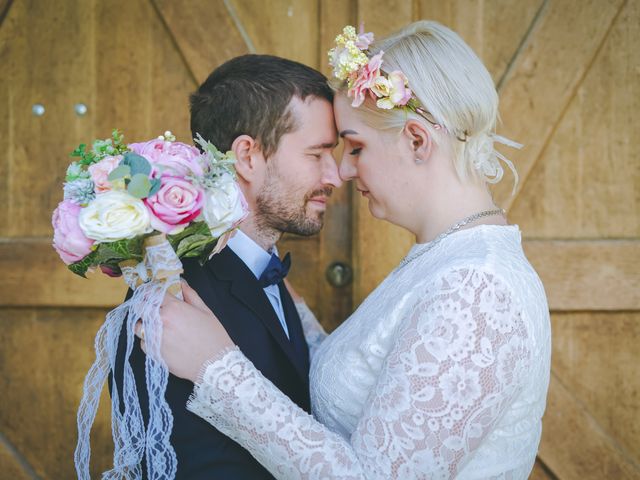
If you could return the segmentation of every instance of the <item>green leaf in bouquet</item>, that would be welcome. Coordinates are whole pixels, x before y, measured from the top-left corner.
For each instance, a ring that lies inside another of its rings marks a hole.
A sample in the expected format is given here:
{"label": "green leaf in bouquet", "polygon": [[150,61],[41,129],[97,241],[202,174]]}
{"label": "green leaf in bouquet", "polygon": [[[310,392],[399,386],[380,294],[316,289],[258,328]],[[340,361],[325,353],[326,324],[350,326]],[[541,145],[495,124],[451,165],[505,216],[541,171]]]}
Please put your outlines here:
{"label": "green leaf in bouquet", "polygon": [[131,180],[127,187],[127,192],[131,195],[137,198],[141,199],[145,198],[149,195],[151,188],[151,183],[147,175],[138,173],[140,174],[134,174]]}
{"label": "green leaf in bouquet", "polygon": [[131,259],[141,261],[143,257],[143,244],[144,236],[140,236],[132,239],[123,239],[115,242],[103,243],[99,245],[96,251],[96,262],[99,264],[105,264],[107,265],[116,264],[122,261]]}
{"label": "green leaf in bouquet", "polygon": [[179,245],[182,240],[189,236],[197,234],[211,236],[209,228],[205,221],[192,223],[179,233],[172,235],[167,235],[167,238],[175,252],[177,251]]}
{"label": "green leaf in bouquet", "polygon": [[156,194],[159,190],[161,186],[161,180],[159,179],[152,179],[150,180],[151,184],[151,188],[149,192],[148,197],[150,197]]}
{"label": "green leaf in bouquet", "polygon": [[203,265],[208,261],[211,254],[217,245],[219,238],[214,241],[209,243],[201,249],[199,254],[198,257],[198,261],[201,266],[205,266]]}
{"label": "green leaf in bouquet", "polygon": [[122,164],[130,166],[132,175],[142,174],[148,177],[151,172],[151,166],[147,159],[133,152],[126,152],[122,161]]}
{"label": "green leaf in bouquet", "polygon": [[95,250],[79,261],[68,265],[69,270],[74,273],[86,279],[86,273],[88,270],[90,268],[97,265],[96,259],[97,257],[97,253]]}
{"label": "green leaf in bouquet", "polygon": [[186,258],[195,257],[199,257],[204,249],[210,244],[216,242],[216,239],[209,235],[196,234],[184,238],[179,244],[176,252],[179,258],[188,257]]}
{"label": "green leaf in bouquet", "polygon": [[131,176],[131,170],[130,166],[122,164],[122,161],[119,166],[112,170],[108,176],[108,180],[112,182],[121,179],[125,179]]}

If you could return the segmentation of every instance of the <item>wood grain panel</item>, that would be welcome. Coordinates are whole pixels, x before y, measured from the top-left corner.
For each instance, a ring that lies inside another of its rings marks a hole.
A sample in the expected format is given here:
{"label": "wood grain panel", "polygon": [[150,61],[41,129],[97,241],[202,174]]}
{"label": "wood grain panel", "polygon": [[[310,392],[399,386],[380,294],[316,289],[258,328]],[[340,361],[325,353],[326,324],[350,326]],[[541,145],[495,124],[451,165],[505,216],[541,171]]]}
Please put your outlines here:
{"label": "wood grain panel", "polygon": [[[623,4],[623,0],[604,2],[597,0],[587,0],[579,2],[565,1],[550,2],[532,34],[530,41],[516,60],[505,79],[501,95],[501,109],[504,128],[499,129],[499,133],[527,145],[523,151],[512,156],[516,163],[521,180],[516,191],[521,190],[531,170],[557,125],[562,120],[565,109],[576,91]],[[511,175],[507,175],[495,190],[498,203],[508,209],[513,201]],[[572,28],[567,29],[567,21],[570,17]]]}
{"label": "wood grain panel", "polygon": [[552,375],[547,402],[547,408],[543,422],[542,439],[539,451],[540,459],[561,479],[620,479],[640,479],[640,471],[618,450],[615,440],[605,434],[582,404],[577,401],[572,393],[556,376]]}
{"label": "wood grain panel", "polygon": [[497,84],[524,38],[530,26],[545,0],[531,0],[519,1],[516,8],[512,0],[493,0],[489,2],[478,0],[451,0],[444,2],[437,0],[418,0],[415,15],[416,20],[422,19],[435,20],[447,26],[457,32],[482,60]]}
{"label": "wood grain panel", "polygon": [[[7,72],[0,76],[0,204],[4,206],[0,211],[0,225],[7,225],[9,222],[11,206],[10,208],[11,197],[10,193],[12,148],[11,147],[12,104],[10,92],[12,83],[11,76]],[[10,65],[11,53],[14,47],[10,47],[10,43],[15,41],[14,39],[16,35],[15,18],[10,16],[0,24],[0,64],[4,66],[5,72],[8,70],[7,66]],[[0,226],[0,235],[6,233],[6,228],[3,230]],[[5,19],[4,15],[0,18]]]}
{"label": "wood grain panel", "polygon": [[[104,317],[104,311],[91,309],[28,309],[0,309],[0,390],[3,396],[3,405],[12,407],[0,409],[0,428],[5,436],[26,459],[40,477],[48,479],[76,478],[72,459],[76,438],[76,411],[82,392],[83,379],[94,357],[93,338]],[[99,473],[105,469],[111,460],[112,451],[108,396],[106,389],[92,434],[92,478],[99,478]]]}
{"label": "wood grain panel", "polygon": [[215,68],[226,60],[242,54],[249,53],[249,49],[242,37],[228,11],[223,0],[200,0],[185,2],[177,2],[169,0],[153,0],[180,51],[189,67],[193,78],[197,84],[202,83]]}
{"label": "wood grain panel", "polygon": [[583,241],[579,242],[563,241],[531,241],[523,243],[528,258],[542,279],[551,310],[634,310],[640,308],[640,273],[638,269],[640,262],[640,241]]}
{"label": "wood grain panel", "polygon": [[0,242],[0,301],[0,305],[25,306],[65,306],[69,307],[96,306],[112,307],[122,302],[126,291],[124,280],[111,278],[100,273],[90,274],[86,280],[70,272],[60,259],[48,241],[21,241],[16,243]]}
{"label": "wood grain panel", "polygon": [[537,459],[533,469],[530,475],[528,480],[556,480],[556,477],[554,476],[547,470],[545,465],[538,459]]}
{"label": "wood grain panel", "polygon": [[553,371],[565,386],[612,441],[621,454],[634,463],[640,476],[640,404],[640,365],[637,344],[640,333],[640,312],[628,312],[602,313],[601,312],[552,314],[553,336]]}
{"label": "wood grain panel", "polygon": [[33,480],[33,477],[16,457],[16,455],[12,449],[8,448],[7,442],[0,433],[0,472],[2,472],[2,478],[14,480]]}
{"label": "wood grain panel", "polygon": [[229,0],[237,14],[239,21],[254,45],[257,53],[275,55],[298,61],[317,68],[320,63],[318,47],[319,15],[318,2],[310,2],[306,0],[274,0],[269,2],[267,7],[262,0]]}
{"label": "wood grain panel", "polygon": [[640,238],[640,143],[631,139],[632,132],[637,131],[640,124],[640,51],[637,46],[640,35],[640,2],[633,1],[626,4],[583,82],[570,103],[562,121],[553,135],[510,211],[510,218],[519,224],[532,236],[544,238]]}
{"label": "wood grain panel", "polygon": [[[93,53],[91,42],[86,41],[93,37],[92,4],[83,1],[45,2],[23,0],[13,4],[1,31],[1,35],[11,35],[3,55],[3,66],[9,81],[10,112],[9,139],[10,182],[8,192],[8,212],[10,221],[2,222],[0,232],[1,236],[49,235],[51,212],[62,196],[60,185],[69,159],[66,154],[91,133],[91,116],[79,117],[74,113],[74,105],[79,102],[86,103],[91,111],[93,90],[91,65]],[[37,103],[43,104],[46,110],[44,116],[39,117],[32,115],[32,106]],[[52,22],[53,17],[65,20]],[[9,23],[14,27],[5,30]]]}

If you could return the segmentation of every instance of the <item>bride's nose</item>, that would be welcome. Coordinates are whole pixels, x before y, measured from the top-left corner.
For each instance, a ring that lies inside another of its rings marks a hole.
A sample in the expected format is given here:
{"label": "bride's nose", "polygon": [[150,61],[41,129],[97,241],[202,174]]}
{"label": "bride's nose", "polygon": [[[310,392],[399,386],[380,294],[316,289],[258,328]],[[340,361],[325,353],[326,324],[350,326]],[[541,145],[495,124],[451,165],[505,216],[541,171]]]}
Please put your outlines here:
{"label": "bride's nose", "polygon": [[340,164],[339,170],[339,174],[342,181],[346,181],[353,180],[357,175],[357,170],[355,166],[355,158],[351,155],[344,155]]}

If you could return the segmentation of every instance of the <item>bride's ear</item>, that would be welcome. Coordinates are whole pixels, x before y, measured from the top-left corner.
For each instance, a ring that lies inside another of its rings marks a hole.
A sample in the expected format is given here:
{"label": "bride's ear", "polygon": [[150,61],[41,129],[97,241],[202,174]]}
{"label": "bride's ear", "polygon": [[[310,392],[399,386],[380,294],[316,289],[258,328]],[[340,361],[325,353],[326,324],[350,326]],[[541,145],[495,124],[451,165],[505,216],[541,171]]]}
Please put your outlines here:
{"label": "bride's ear", "polygon": [[406,124],[403,132],[410,142],[414,157],[414,161],[418,164],[426,162],[430,157],[434,147],[432,135],[426,127],[422,123],[415,120],[409,120]]}
{"label": "bride's ear", "polygon": [[264,163],[264,159],[260,148],[255,140],[250,135],[240,135],[233,141],[231,148],[236,158],[235,169],[239,178],[251,184],[261,172],[261,162]]}

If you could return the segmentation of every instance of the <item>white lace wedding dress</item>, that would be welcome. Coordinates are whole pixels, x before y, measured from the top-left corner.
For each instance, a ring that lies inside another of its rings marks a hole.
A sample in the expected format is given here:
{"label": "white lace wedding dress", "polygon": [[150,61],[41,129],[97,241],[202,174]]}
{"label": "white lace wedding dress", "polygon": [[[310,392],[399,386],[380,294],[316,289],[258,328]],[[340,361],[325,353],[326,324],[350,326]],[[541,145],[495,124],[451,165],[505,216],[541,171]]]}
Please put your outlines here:
{"label": "white lace wedding dress", "polygon": [[[270,383],[237,348],[226,350],[206,365],[187,407],[245,447],[278,479],[378,479],[447,478],[470,479],[527,479],[536,457],[550,371],[550,327],[548,307],[541,282],[523,254],[518,226],[480,226],[454,233],[420,257],[391,273],[345,323],[327,337],[304,305],[299,306],[312,357],[310,380],[313,417],[302,411]],[[412,253],[426,246],[415,245]]]}

